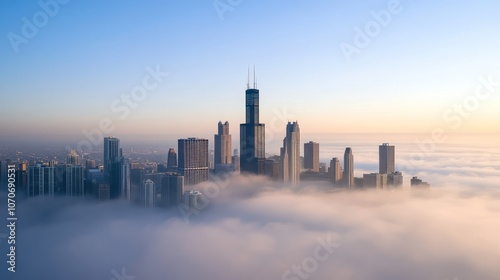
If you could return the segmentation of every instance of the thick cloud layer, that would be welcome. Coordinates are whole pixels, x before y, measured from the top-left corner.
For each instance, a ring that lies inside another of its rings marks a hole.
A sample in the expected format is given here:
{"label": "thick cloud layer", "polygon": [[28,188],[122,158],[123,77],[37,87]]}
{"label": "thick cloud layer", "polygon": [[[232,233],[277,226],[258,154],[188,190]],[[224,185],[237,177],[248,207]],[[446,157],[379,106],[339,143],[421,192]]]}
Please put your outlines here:
{"label": "thick cloud layer", "polygon": [[312,184],[293,191],[286,186],[260,177],[235,176],[222,181],[216,186],[210,183],[198,187],[202,190],[212,190],[206,208],[191,216],[188,224],[177,208],[169,211],[136,208],[124,202],[113,202],[102,204],[64,200],[42,201],[34,198],[19,205],[18,258],[16,277],[1,271],[2,279],[117,279],[165,279],[381,279],[498,279],[500,252],[500,192],[485,190],[478,192],[471,188],[435,188],[427,192],[412,192],[408,190],[385,192],[349,192],[332,189],[328,184]]}

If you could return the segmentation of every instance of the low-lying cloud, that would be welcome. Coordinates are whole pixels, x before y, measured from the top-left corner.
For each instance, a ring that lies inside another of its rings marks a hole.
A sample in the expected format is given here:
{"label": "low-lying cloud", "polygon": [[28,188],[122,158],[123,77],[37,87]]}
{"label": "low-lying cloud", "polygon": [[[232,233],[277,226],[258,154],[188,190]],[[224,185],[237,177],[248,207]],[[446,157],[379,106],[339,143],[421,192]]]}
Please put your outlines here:
{"label": "low-lying cloud", "polygon": [[[426,192],[413,192],[408,190],[375,192],[368,191],[358,192],[337,191],[324,184],[310,183],[293,192],[285,185],[259,177],[233,176],[199,215],[191,215],[189,224],[185,222],[178,209],[169,210],[136,208],[125,202],[113,202],[98,204],[61,199],[49,200],[31,199],[19,204],[17,273],[13,274],[2,271],[3,279],[104,279],[146,279],[354,279],[358,280],[435,279],[497,279],[500,274],[498,263],[500,256],[500,194],[494,190],[477,192],[472,188],[435,188]],[[3,252],[6,243],[0,243]]]}

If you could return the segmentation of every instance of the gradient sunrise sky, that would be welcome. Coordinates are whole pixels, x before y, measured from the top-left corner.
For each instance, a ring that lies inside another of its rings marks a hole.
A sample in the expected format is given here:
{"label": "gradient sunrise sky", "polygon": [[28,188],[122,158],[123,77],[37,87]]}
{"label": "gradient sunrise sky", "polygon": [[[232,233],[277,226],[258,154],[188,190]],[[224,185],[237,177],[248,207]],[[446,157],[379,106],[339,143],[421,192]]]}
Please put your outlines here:
{"label": "gradient sunrise sky", "polygon": [[[473,95],[481,77],[492,75],[499,80],[500,46],[498,13],[500,5],[499,1],[420,1],[400,0],[399,11],[349,62],[339,46],[344,42],[353,46],[357,28],[364,29],[374,18],[372,11],[386,10],[391,1],[383,0],[359,1],[252,1],[244,0],[219,16],[214,4],[228,1],[73,1],[59,5],[59,11],[25,43],[19,45],[17,54],[8,34],[22,35],[23,16],[32,22],[35,14],[43,10],[37,1],[1,1],[0,6],[0,50],[1,134],[5,136],[79,135],[83,129],[96,129],[101,119],[110,119],[114,125],[113,134],[158,134],[175,133],[207,137],[215,132],[218,120],[229,120],[232,134],[238,134],[238,124],[244,122],[244,93],[247,81],[247,66],[256,64],[260,92],[261,122],[269,123],[298,119],[303,133],[398,132],[428,132],[440,127],[456,132],[499,132],[500,88],[488,98],[480,101],[468,117],[461,117],[462,124],[443,118],[443,114]],[[157,67],[170,74],[122,120],[111,108],[113,102],[130,93],[148,74],[147,67]]]}

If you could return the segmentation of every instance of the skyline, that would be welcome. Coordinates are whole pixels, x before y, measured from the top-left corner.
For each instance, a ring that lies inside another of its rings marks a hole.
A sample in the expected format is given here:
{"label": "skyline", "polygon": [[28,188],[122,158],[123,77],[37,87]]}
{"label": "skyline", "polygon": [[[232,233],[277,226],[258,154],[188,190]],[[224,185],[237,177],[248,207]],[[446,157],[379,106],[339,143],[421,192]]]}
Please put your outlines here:
{"label": "skyline", "polygon": [[500,74],[499,1],[360,0],[270,1],[220,0],[194,1],[133,0],[87,1],[62,0],[0,1],[0,129],[0,199],[2,227],[0,231],[0,279],[188,279],[331,279],[348,280],[497,279],[499,274],[500,245],[496,241],[500,233],[500,117]]}
{"label": "skyline", "polygon": [[[500,40],[486,36],[498,27],[494,13],[499,4],[489,0],[481,4],[452,2],[430,3],[400,1],[401,12],[392,16],[390,23],[348,62],[339,47],[341,43],[353,44],[357,27],[361,28],[374,19],[372,11],[379,12],[387,8],[389,1],[365,1],[357,3],[317,1],[314,5],[303,3],[262,3],[242,2],[220,19],[211,3],[192,7],[178,1],[163,3],[154,1],[142,4],[132,18],[134,28],[130,31],[127,13],[135,9],[133,2],[105,3],[99,8],[93,8],[89,3],[70,2],[59,5],[59,10],[16,54],[6,36],[0,43],[0,57],[4,63],[0,77],[0,90],[5,94],[0,109],[6,116],[17,116],[0,120],[3,137],[48,136],[52,135],[73,136],[97,127],[102,119],[110,119],[114,126],[113,135],[133,134],[160,135],[170,133],[189,135],[195,131],[208,135],[213,133],[211,127],[220,120],[227,120],[234,125],[244,122],[244,115],[239,109],[245,100],[241,93],[245,90],[247,66],[255,64],[261,93],[261,123],[270,123],[285,114],[289,117],[278,121],[285,126],[287,121],[300,120],[303,134],[374,132],[380,133],[411,132],[429,133],[437,127],[444,127],[449,132],[474,132],[499,133],[500,129],[493,124],[500,99],[499,93],[479,102],[478,108],[465,117],[445,120],[442,115],[473,95],[482,77],[499,77],[495,68],[500,60],[496,55]],[[124,94],[130,94],[134,87],[142,84],[142,78],[159,69],[164,75],[153,90],[122,120],[123,114],[114,112],[109,107]],[[10,3],[0,23],[0,32],[21,34],[22,16],[32,20],[32,15],[41,9],[38,3]],[[199,119],[197,115],[185,115],[182,119],[176,118],[184,107],[211,117]],[[24,100],[22,114],[19,110],[18,99]],[[458,16],[467,14],[467,22]],[[87,19],[90,15],[95,19],[91,24]],[[165,120],[159,127],[157,119]]]}

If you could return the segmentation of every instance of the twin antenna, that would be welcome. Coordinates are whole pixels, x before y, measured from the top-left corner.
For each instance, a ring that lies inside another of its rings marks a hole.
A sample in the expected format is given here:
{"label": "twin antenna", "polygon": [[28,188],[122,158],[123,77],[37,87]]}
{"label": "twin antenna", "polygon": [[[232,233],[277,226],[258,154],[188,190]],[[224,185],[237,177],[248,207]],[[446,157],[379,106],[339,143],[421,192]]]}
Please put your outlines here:
{"label": "twin antenna", "polygon": [[[254,78],[253,89],[256,89],[257,87],[257,80],[256,76],[255,65],[253,66],[253,70],[254,74],[253,72]],[[250,67],[248,67],[248,74],[247,89],[250,89]]]}

